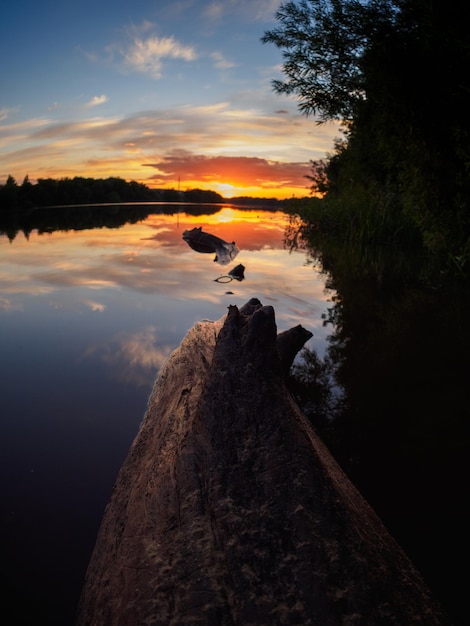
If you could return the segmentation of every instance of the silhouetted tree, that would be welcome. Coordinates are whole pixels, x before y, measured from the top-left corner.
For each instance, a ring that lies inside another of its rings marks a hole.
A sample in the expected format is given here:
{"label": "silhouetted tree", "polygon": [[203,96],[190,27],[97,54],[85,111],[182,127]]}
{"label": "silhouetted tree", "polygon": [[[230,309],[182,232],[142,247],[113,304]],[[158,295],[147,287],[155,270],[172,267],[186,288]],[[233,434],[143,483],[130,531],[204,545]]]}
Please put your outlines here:
{"label": "silhouetted tree", "polygon": [[[325,170],[312,171],[313,184],[325,190],[330,210],[342,212],[359,234],[365,222],[383,230],[384,236],[398,239],[403,227],[419,229],[427,249],[460,259],[470,259],[470,152],[469,143],[470,77],[462,69],[470,64],[470,49],[464,5],[456,0],[302,0],[282,4],[276,15],[279,26],[265,33],[262,41],[274,44],[282,50],[286,80],[273,81],[274,91],[298,96],[300,110],[306,114],[316,113],[320,122],[337,119],[343,123],[344,139],[337,142],[333,154],[328,157]],[[436,92],[443,94],[436,107]],[[370,233],[369,224],[364,232]]]}
{"label": "silhouetted tree", "polygon": [[0,187],[0,208],[4,207],[8,209],[16,208],[18,206],[19,196],[19,190],[16,181],[13,176],[9,175],[4,185]]}
{"label": "silhouetted tree", "polygon": [[196,189],[187,190],[184,194],[185,198],[188,202],[209,203],[215,203],[223,201],[223,197],[216,192],[208,190]]}

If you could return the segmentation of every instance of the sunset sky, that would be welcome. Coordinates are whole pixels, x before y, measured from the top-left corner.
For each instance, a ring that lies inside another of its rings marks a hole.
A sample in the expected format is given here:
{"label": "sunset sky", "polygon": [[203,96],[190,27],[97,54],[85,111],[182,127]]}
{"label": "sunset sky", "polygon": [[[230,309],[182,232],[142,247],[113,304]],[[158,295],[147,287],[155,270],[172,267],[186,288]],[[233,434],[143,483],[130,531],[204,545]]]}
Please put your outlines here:
{"label": "sunset sky", "polygon": [[11,174],[20,185],[27,174],[33,184],[39,178],[87,177],[100,178],[115,176],[144,183],[153,188],[212,189],[227,198],[240,195],[283,198],[308,195],[310,163],[331,151],[339,130],[333,125],[317,125],[315,119],[300,115],[294,98],[273,94],[272,79],[282,78],[282,59],[280,51],[259,41],[266,30],[273,27],[280,0],[80,0],[51,0],[45,4],[30,0],[18,0],[3,6],[0,28],[0,53],[3,61],[0,94],[0,185]]}

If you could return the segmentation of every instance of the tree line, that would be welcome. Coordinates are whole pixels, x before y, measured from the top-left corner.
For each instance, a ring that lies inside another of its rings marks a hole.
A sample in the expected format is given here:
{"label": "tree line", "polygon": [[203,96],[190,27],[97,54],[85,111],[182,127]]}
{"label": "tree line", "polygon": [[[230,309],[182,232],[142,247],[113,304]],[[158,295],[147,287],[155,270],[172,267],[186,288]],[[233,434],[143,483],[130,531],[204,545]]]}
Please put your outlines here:
{"label": "tree line", "polygon": [[151,189],[144,184],[133,181],[127,181],[118,177],[111,177],[104,179],[87,178],[78,176],[71,178],[54,179],[50,178],[38,179],[36,184],[31,183],[27,175],[20,185],[10,174],[4,185],[0,186],[0,210],[8,211],[34,208],[38,207],[86,204],[109,203],[116,204],[130,202],[136,203],[143,202],[179,202],[214,203],[223,201],[223,197],[216,192],[210,190],[194,189],[183,191],[172,189]]}
{"label": "tree line", "polygon": [[297,208],[316,229],[356,243],[418,247],[467,273],[470,259],[470,76],[466,70],[470,63],[469,37],[464,4],[456,0],[302,0],[283,3],[276,14],[277,26],[263,35],[262,42],[276,45],[282,51],[284,79],[273,82],[275,93],[296,95],[300,111],[307,115],[316,114],[320,124],[337,119],[341,125],[341,134],[328,158],[312,163],[311,189],[317,197]]}

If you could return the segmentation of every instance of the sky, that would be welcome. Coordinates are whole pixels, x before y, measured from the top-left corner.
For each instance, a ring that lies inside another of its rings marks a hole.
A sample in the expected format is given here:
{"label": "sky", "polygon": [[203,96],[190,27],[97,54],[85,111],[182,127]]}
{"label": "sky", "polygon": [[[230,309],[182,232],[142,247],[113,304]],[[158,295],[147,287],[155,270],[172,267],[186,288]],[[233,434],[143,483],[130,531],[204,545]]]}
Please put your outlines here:
{"label": "sky", "polygon": [[27,175],[33,184],[40,178],[61,178],[79,176],[98,178],[114,176],[143,183],[151,188],[180,189],[212,189],[226,198],[243,195],[276,198],[309,196],[310,162],[331,153],[339,129],[333,123],[318,125],[316,118],[301,116],[294,97],[274,94],[272,79],[282,79],[282,53],[273,45],[260,42],[265,31],[276,26],[275,13],[281,4],[280,0],[51,0],[44,4],[33,0],[16,0],[3,6],[0,27],[0,57],[3,61],[0,79],[0,185],[11,174],[20,185]]}

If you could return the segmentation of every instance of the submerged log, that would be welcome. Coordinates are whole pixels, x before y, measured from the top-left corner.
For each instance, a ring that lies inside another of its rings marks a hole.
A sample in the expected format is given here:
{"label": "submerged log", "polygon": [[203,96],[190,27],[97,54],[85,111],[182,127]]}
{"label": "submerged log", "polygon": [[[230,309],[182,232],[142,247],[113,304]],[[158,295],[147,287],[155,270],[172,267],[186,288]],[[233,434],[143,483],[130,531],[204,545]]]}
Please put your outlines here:
{"label": "submerged log", "polygon": [[156,380],[142,425],[117,478],[111,500],[107,506],[85,579],[78,615],[78,626],[179,626],[183,624],[215,626],[251,626],[286,624],[326,626],[439,625],[448,624],[416,569],[330,455],[285,387],[273,309],[253,300],[239,310],[232,305],[223,321],[197,323],[170,357]]}

